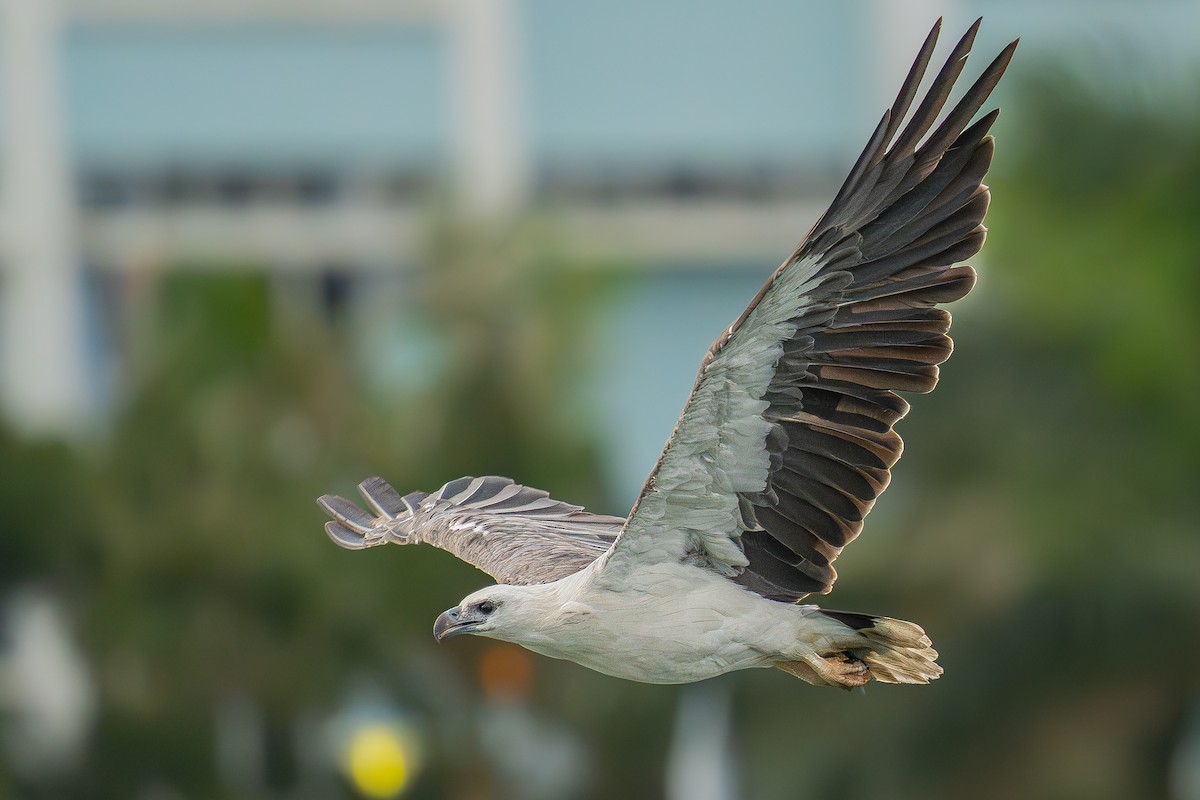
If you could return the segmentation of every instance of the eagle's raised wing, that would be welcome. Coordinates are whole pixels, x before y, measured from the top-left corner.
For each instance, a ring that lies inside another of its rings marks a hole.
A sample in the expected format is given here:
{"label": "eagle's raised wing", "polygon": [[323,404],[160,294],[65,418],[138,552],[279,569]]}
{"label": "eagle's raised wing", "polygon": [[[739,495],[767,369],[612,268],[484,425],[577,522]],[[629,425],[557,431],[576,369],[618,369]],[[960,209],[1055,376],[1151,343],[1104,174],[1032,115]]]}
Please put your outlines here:
{"label": "eagle's raised wing", "polygon": [[431,494],[417,492],[401,497],[391,485],[377,477],[362,482],[358,487],[371,513],[342,497],[325,495],[317,502],[334,519],[324,527],[331,538],[342,547],[355,550],[388,543],[403,544],[425,543],[446,550],[490,575],[499,583],[523,585],[544,583],[570,575],[588,565],[610,547],[625,519],[588,513],[579,507],[552,499],[544,491],[516,484],[508,478],[490,476],[477,478],[465,477],[450,482]]}
{"label": "eagle's raised wing", "polygon": [[704,563],[768,598],[791,601],[813,592],[828,593],[837,575],[831,563],[862,528],[864,518],[886,486],[903,445],[893,426],[909,409],[896,391],[930,392],[938,380],[938,367],[951,353],[950,315],[936,305],[964,297],[976,280],[972,268],[950,266],[976,253],[983,244],[989,192],[982,182],[994,150],[988,131],[999,112],[993,111],[967,127],[1007,67],[1017,42],[1006,47],[930,134],[961,71],[980,22],[974,24],[955,48],[904,128],[900,129],[930,60],[941,22],[928,36],[891,109],[886,112],[834,201],[801,245],[773,275],[740,318],[713,345],[703,363],[692,395],[602,571],[618,576],[633,563],[682,557]]}

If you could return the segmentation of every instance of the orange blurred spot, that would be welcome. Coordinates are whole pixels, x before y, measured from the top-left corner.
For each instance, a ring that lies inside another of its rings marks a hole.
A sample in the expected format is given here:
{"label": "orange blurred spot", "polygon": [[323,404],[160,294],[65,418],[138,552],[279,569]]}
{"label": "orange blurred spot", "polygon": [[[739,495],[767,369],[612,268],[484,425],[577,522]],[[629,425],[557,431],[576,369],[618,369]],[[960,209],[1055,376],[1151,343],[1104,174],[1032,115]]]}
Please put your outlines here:
{"label": "orange blurred spot", "polygon": [[499,698],[520,699],[528,696],[532,688],[534,668],[533,660],[529,653],[523,649],[509,644],[498,644],[489,648],[484,654],[479,667],[480,682],[486,696],[490,698]]}

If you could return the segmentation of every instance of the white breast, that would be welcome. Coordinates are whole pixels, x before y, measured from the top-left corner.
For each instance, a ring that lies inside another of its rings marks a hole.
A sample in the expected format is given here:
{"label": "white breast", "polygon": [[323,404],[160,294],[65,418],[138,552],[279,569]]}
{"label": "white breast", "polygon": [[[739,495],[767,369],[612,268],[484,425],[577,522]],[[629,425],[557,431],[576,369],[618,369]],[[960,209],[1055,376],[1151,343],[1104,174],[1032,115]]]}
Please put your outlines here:
{"label": "white breast", "polygon": [[560,604],[555,619],[532,641],[519,643],[539,653],[576,662],[603,673],[627,679],[653,683],[678,683],[699,680],[744,667],[768,666],[772,656],[794,645],[803,616],[799,607],[766,600],[707,570],[678,563],[661,563],[637,568],[620,586],[608,586],[583,571]]}

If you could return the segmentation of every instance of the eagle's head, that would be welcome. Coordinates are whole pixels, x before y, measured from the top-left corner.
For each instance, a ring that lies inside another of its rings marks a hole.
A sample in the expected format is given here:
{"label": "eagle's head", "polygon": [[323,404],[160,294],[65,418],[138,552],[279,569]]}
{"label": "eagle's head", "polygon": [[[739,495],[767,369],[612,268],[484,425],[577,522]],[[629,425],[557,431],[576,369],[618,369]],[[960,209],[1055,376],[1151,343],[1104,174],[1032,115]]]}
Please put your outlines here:
{"label": "eagle's head", "polygon": [[438,616],[434,626],[434,637],[439,641],[464,633],[472,633],[509,641],[515,640],[520,632],[528,629],[528,618],[531,613],[538,614],[537,610],[529,607],[537,602],[527,586],[494,585],[473,593],[462,600],[459,605],[444,612]]}

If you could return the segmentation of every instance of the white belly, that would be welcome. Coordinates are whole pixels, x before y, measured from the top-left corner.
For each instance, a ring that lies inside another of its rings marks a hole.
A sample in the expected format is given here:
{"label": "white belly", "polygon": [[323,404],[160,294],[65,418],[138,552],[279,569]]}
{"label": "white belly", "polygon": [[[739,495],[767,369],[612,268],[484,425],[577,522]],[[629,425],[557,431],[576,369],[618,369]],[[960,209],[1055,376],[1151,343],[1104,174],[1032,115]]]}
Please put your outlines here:
{"label": "white belly", "polygon": [[770,666],[783,652],[794,651],[807,615],[802,607],[768,600],[712,573],[682,564],[658,564],[641,569],[615,591],[585,580],[564,608],[556,624],[543,630],[534,640],[518,642],[543,655],[570,660],[611,676],[648,683],[680,683],[697,681],[737,669]]}

